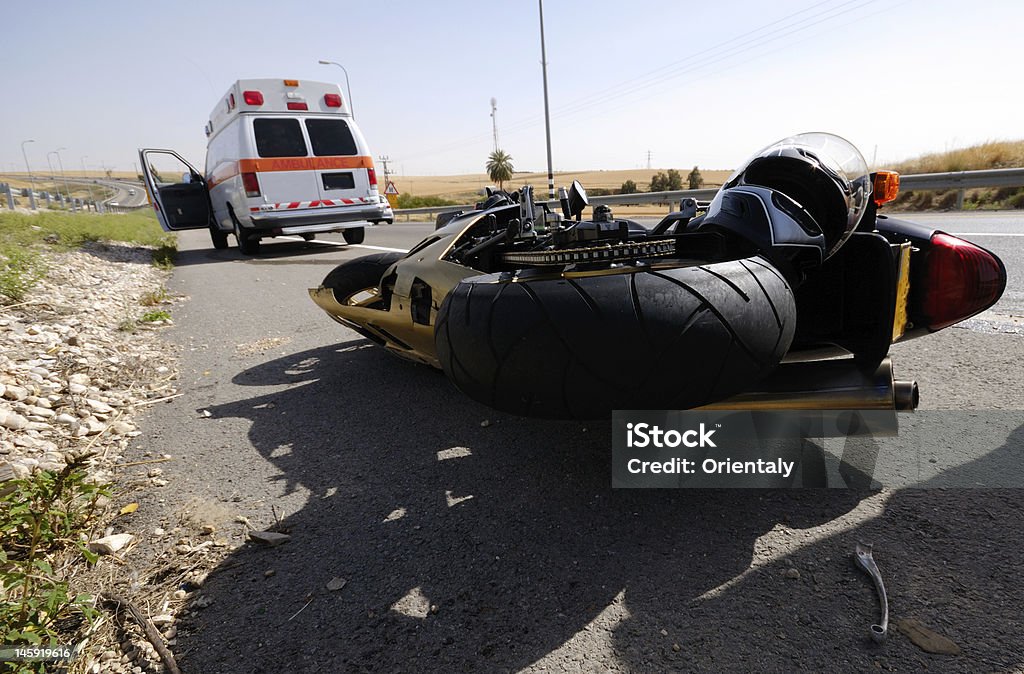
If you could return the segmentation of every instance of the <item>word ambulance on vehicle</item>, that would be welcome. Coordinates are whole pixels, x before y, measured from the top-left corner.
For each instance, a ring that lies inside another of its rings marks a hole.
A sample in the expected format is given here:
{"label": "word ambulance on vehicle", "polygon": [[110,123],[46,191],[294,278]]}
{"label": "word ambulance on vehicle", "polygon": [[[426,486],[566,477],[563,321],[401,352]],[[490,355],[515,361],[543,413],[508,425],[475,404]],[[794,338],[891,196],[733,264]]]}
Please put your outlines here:
{"label": "word ambulance on vehicle", "polygon": [[385,208],[380,197],[372,155],[336,84],[282,79],[246,79],[236,81],[214,108],[205,129],[208,141],[204,176],[171,149],[139,149],[146,190],[162,227],[168,232],[209,227],[214,248],[225,249],[232,232],[242,253],[257,253],[261,238],[295,234],[311,241],[317,233],[341,232],[349,245],[363,242],[366,222],[390,222],[393,217]]}

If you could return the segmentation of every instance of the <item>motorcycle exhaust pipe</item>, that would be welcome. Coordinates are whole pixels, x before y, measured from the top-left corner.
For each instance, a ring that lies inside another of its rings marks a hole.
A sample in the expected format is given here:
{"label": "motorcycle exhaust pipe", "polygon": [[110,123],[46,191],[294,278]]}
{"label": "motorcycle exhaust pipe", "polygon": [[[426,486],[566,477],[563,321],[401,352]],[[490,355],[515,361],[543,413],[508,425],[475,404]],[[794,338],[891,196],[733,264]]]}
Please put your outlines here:
{"label": "motorcycle exhaust pipe", "polygon": [[755,390],[742,393],[698,409],[715,410],[879,410],[912,411],[919,405],[919,393],[916,381],[894,380],[891,359],[885,358],[876,370],[867,372],[856,366],[852,359],[785,363],[778,366],[774,372],[758,384]]}

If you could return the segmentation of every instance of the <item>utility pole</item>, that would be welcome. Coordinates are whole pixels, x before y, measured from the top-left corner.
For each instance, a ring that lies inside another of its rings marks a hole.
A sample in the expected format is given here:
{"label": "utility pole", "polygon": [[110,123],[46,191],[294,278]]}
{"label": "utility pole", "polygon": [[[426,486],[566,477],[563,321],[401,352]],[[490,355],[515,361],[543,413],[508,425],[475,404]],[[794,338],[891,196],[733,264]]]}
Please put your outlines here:
{"label": "utility pole", "polygon": [[383,165],[383,169],[385,181],[385,187],[389,181],[389,177],[391,173],[388,166],[388,162],[391,161],[389,157],[382,154],[379,158]]}
{"label": "utility pole", "polygon": [[543,7],[542,0],[538,0],[540,19],[540,31],[542,54],[542,65],[544,100],[547,156],[549,196],[550,201],[555,199],[555,193],[552,164],[551,138],[550,124],[549,103],[548,93],[546,52],[544,36],[543,11]]}
{"label": "utility pole", "polygon": [[652,151],[648,149],[647,154],[647,168],[649,171],[652,167]]}
{"label": "utility pole", "polygon": [[497,152],[499,147],[498,142],[498,137],[496,125],[496,98],[492,97],[490,100],[494,145],[494,151]]}

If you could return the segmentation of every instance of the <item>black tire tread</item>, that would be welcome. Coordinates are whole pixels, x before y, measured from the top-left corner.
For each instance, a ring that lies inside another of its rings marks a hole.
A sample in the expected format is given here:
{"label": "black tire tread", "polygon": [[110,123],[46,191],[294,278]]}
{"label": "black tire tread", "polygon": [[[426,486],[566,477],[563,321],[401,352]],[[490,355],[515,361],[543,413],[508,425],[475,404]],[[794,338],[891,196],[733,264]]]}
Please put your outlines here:
{"label": "black tire tread", "polygon": [[604,418],[614,409],[685,409],[713,402],[744,390],[775,368],[790,345],[797,317],[791,288],[769,263],[757,258],[729,262],[613,275],[499,283],[496,275],[468,278],[453,288],[441,306],[435,330],[438,357],[444,370],[460,390],[484,404],[515,414],[553,418]]}

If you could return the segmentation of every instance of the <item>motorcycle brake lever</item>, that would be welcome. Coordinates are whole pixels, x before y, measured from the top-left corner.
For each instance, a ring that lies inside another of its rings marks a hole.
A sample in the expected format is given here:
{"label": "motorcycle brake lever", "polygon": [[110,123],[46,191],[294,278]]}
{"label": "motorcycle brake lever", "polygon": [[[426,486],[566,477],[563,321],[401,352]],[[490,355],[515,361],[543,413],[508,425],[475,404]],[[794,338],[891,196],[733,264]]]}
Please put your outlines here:
{"label": "motorcycle brake lever", "polygon": [[887,595],[881,574],[873,558],[872,551],[872,544],[857,543],[855,551],[855,558],[857,565],[865,571],[873,580],[879,600],[881,611],[881,618],[880,623],[870,625],[872,639],[879,644],[886,639],[888,624],[888,604]]}

